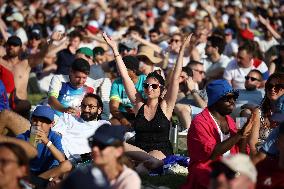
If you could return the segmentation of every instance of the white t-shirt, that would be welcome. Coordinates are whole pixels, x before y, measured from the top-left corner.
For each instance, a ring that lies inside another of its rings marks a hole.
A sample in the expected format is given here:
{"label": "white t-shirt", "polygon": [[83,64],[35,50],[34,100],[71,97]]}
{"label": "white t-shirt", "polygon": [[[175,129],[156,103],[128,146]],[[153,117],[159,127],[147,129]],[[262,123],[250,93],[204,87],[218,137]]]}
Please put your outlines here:
{"label": "white t-shirt", "polygon": [[23,44],[27,43],[28,42],[28,38],[26,32],[23,28],[19,28],[19,29],[15,31],[15,35],[20,38]]}
{"label": "white t-shirt", "polygon": [[83,119],[74,117],[70,114],[64,113],[63,115],[59,117],[58,122],[52,127],[52,131],[54,131],[61,134],[62,136],[62,146],[65,154],[67,158],[78,155],[79,154],[83,154],[91,152],[91,149],[88,144],[88,137],[92,136],[99,127],[104,124],[110,124],[110,122],[104,120],[92,121],[84,121]]}
{"label": "white t-shirt", "polygon": [[218,79],[221,79],[225,68],[226,68],[230,61],[230,59],[225,55],[221,54],[220,59],[216,62],[213,63],[210,59],[206,58],[207,59],[202,59],[201,62],[203,63],[206,74],[206,77],[210,79],[210,78],[214,79],[218,78],[219,75],[221,77]]}
{"label": "white t-shirt", "polygon": [[245,77],[252,69],[256,69],[260,71],[262,73],[264,80],[267,80],[268,75],[269,75],[267,66],[266,65],[262,60],[259,65],[255,66],[252,59],[252,62],[251,67],[247,68],[243,68],[238,66],[236,59],[234,59],[229,63],[224,72],[223,78],[231,82],[232,86],[235,89],[245,89],[244,82],[245,84]]}
{"label": "white t-shirt", "polygon": [[272,38],[272,39],[268,41],[263,39],[264,40],[259,40],[257,41],[259,45],[260,50],[265,53],[268,49],[269,51],[269,48],[275,45],[276,45],[280,44],[274,39],[276,38]]}

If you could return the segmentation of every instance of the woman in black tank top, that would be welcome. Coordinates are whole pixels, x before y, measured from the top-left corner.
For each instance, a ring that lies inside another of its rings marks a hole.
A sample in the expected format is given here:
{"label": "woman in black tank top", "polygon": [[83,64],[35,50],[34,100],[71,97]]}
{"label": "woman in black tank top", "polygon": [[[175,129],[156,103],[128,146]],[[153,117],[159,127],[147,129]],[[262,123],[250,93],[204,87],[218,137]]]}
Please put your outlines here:
{"label": "woman in black tank top", "polygon": [[134,124],[134,128],[136,132],[135,141],[136,146],[144,150],[156,158],[161,159],[165,158],[165,155],[169,155],[173,153],[171,144],[169,138],[170,121],[176,101],[179,85],[179,79],[182,69],[184,52],[187,44],[190,42],[191,36],[186,37],[180,49],[177,61],[171,79],[168,83],[167,91],[163,99],[162,97],[165,90],[165,82],[162,76],[155,72],[150,73],[147,77],[143,85],[145,95],[147,98],[146,102],[137,91],[134,84],[130,78],[126,67],[118,51],[117,44],[113,41],[104,33],[103,34],[104,39],[113,51],[117,66],[117,68],[122,78],[126,92],[131,102],[134,106],[134,110],[136,117]]}

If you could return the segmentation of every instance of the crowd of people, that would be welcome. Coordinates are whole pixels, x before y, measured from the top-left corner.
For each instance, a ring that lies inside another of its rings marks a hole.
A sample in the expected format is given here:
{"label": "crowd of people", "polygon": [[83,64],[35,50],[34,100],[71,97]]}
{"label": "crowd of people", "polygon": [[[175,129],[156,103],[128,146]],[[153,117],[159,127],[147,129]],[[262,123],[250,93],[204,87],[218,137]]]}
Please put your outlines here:
{"label": "crowd of people", "polygon": [[[139,189],[144,187],[140,175],[168,174],[169,160],[178,159],[169,133],[173,128],[173,118],[178,119],[177,134],[187,135],[187,156],[186,163],[177,163],[188,168],[187,178],[181,188],[196,189],[263,189],[284,188],[284,16],[284,2],[277,0],[234,0],[230,1],[204,0],[65,0],[10,0],[0,2],[0,189],[57,188],[67,189],[88,188]],[[39,95],[43,98],[36,103],[30,101],[32,95]]]}

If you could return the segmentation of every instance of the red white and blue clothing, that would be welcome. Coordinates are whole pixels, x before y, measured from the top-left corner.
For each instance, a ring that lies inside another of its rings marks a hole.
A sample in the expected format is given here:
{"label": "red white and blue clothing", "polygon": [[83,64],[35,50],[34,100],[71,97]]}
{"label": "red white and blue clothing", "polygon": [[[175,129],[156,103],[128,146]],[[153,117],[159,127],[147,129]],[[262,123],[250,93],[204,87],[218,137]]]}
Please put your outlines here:
{"label": "red white and blue clothing", "polygon": [[245,81],[245,77],[251,70],[255,69],[259,70],[262,74],[263,78],[263,80],[267,80],[269,76],[269,73],[267,65],[262,61],[258,59],[255,58],[251,60],[252,62],[251,66],[247,68],[245,68],[239,67],[239,66],[236,59],[232,60],[228,65],[225,70],[223,76],[225,80],[231,81],[232,87],[235,89],[245,89],[245,84],[244,86]]}

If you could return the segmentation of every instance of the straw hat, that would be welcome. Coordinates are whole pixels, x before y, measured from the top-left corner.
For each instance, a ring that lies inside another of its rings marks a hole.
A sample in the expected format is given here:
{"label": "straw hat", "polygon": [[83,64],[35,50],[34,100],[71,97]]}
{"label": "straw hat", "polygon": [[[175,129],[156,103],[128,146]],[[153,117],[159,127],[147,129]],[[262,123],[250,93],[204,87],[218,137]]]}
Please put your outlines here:
{"label": "straw hat", "polygon": [[143,57],[143,56],[148,58],[153,64],[157,64],[161,62],[162,62],[162,58],[160,58],[159,54],[152,49],[151,47],[147,46],[140,46],[139,49],[137,56],[137,58],[142,57]]}

